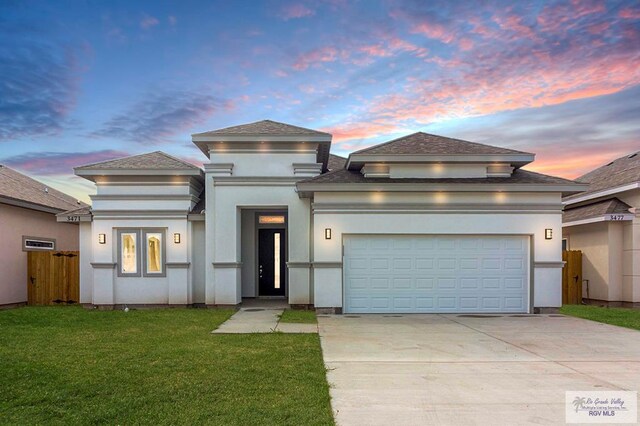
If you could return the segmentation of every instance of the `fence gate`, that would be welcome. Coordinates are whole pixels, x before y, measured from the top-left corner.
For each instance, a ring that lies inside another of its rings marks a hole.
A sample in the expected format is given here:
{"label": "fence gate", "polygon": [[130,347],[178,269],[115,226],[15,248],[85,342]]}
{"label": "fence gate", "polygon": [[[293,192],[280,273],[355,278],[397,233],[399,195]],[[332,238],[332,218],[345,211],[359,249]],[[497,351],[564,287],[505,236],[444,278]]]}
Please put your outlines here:
{"label": "fence gate", "polygon": [[563,251],[563,260],[565,264],[563,268],[562,285],[562,304],[582,304],[582,252],[578,250],[570,250],[568,251]]}
{"label": "fence gate", "polygon": [[71,304],[79,302],[79,251],[56,251],[52,252],[40,251],[29,251],[28,256],[28,274],[27,278],[28,294],[28,305],[35,305]]}

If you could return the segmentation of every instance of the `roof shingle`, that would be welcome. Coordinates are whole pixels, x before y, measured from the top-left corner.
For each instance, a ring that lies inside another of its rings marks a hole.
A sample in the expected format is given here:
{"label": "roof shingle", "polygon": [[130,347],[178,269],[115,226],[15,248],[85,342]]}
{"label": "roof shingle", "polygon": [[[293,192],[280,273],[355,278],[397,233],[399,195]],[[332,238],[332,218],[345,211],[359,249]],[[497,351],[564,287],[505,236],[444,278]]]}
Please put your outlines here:
{"label": "roof shingle", "polygon": [[288,135],[292,136],[309,135],[330,135],[327,133],[283,123],[270,120],[264,120],[256,122],[224,128],[206,132],[194,134],[193,136],[198,136],[243,135],[249,136],[268,135]]}
{"label": "roof shingle", "polygon": [[343,157],[334,154],[330,154],[329,156],[327,168],[330,171],[335,170],[344,169],[347,159]]}
{"label": "roof shingle", "polygon": [[[584,175],[578,178],[577,181],[588,183],[589,187],[586,191],[580,194],[576,195],[581,197],[587,194],[616,187],[623,185],[640,181],[640,151],[619,158]],[[572,197],[567,198],[569,201]]]}
{"label": "roof shingle", "polygon": [[372,155],[496,155],[515,154],[534,155],[529,153],[462,140],[435,135],[422,132],[418,132],[391,141],[360,150],[353,153],[350,155],[357,155],[361,154]]}
{"label": "roof shingle", "polygon": [[566,209],[563,213],[563,223],[567,223],[572,222],[599,217],[609,214],[614,214],[618,213],[620,214],[629,213],[630,206],[616,198],[610,199],[574,208]]}
{"label": "roof shingle", "polygon": [[340,184],[347,183],[358,184],[401,183],[416,183],[435,184],[442,183],[499,184],[575,184],[575,182],[567,179],[542,174],[520,169],[516,169],[510,177],[467,178],[377,178],[365,177],[360,171],[343,169],[338,169],[300,182],[300,183],[327,184]]}
{"label": "roof shingle", "polygon": [[75,198],[54,189],[38,181],[5,166],[0,165],[0,197],[4,197],[15,200],[29,203],[56,210],[64,211],[81,207],[86,205]]}
{"label": "roof shingle", "polygon": [[183,170],[187,169],[198,170],[202,169],[192,164],[174,157],[158,150],[154,152],[115,159],[77,167],[74,170],[100,169],[107,170],[136,169],[147,169],[151,170],[155,169],[164,170]]}

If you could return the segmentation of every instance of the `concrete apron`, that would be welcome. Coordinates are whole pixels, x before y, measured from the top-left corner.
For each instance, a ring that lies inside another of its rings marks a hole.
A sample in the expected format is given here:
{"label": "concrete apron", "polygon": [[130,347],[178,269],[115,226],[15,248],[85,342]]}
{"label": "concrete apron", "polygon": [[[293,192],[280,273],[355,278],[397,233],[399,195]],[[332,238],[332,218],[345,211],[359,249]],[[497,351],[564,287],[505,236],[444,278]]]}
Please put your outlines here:
{"label": "concrete apron", "polygon": [[317,333],[318,329],[316,324],[281,323],[279,320],[284,309],[255,308],[242,308],[216,329],[211,332],[213,334],[232,334],[255,333],[269,333],[273,332],[294,333]]}
{"label": "concrete apron", "polygon": [[340,425],[408,425],[427,424],[464,425],[565,424],[565,390],[638,390],[640,383],[640,332],[580,319],[555,315],[517,316],[503,316],[491,318],[468,318],[452,315],[346,315],[319,317],[319,330],[336,421]]}

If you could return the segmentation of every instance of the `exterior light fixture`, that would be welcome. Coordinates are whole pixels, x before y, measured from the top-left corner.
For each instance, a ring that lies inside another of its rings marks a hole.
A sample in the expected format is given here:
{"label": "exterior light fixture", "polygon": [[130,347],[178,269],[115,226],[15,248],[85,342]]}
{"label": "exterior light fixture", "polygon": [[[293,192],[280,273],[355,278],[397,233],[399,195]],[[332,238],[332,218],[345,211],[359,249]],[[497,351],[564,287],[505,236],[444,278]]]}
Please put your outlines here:
{"label": "exterior light fixture", "polygon": [[331,228],[325,228],[325,239],[329,240],[330,238],[331,240],[331,232],[332,232]]}
{"label": "exterior light fixture", "polygon": [[179,244],[181,241],[181,237],[180,233],[174,233],[173,235],[173,239],[174,243]]}
{"label": "exterior light fixture", "polygon": [[552,230],[551,228],[547,228],[546,230],[545,228],[545,239],[547,240],[551,240],[552,238]]}
{"label": "exterior light fixture", "polygon": [[98,235],[98,243],[101,244],[106,244],[106,234],[102,233],[101,233],[99,234]]}

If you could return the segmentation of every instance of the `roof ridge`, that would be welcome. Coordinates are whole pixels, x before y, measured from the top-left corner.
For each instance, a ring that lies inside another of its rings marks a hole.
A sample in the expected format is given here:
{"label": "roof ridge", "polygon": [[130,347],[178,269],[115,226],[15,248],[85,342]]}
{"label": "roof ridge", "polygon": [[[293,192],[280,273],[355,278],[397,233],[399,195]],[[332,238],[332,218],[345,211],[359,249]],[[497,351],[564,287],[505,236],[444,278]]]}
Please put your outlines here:
{"label": "roof ridge", "polygon": [[[283,126],[301,131],[306,133],[327,135],[332,136],[328,133],[316,130],[287,123],[277,121],[269,119],[264,119],[262,120],[254,121],[249,123],[234,125],[225,127],[218,129],[202,132],[192,134],[192,136],[195,136],[211,134],[223,135],[225,134],[236,135],[241,133],[233,132],[228,132],[231,130],[235,130],[239,128],[254,126],[266,123],[273,124],[279,126]],[[278,135],[277,131],[272,134]],[[250,135],[253,133],[244,133]],[[281,134],[286,135],[284,132]],[[259,134],[260,132],[255,133]]]}
{"label": "roof ridge", "polygon": [[193,169],[202,170],[201,168],[191,163],[166,153],[166,152],[159,150],[155,151],[113,158],[111,159],[79,166],[75,167],[74,170],[79,169],[79,170],[88,169],[121,160],[130,159],[147,156],[154,154],[157,154],[169,159],[175,161],[188,167]]}
{"label": "roof ridge", "polygon": [[[640,150],[635,152],[632,152],[619,157],[602,165],[591,170],[577,178],[579,180],[588,175],[596,172],[617,162],[621,160],[627,159],[634,155],[640,154]],[[628,169],[623,169],[621,170],[617,170],[609,171],[610,176],[616,175],[628,171]],[[584,182],[587,183],[592,183],[590,182]]]}
{"label": "roof ridge", "polygon": [[[10,173],[3,173],[4,177],[11,180],[21,186],[28,185],[33,190],[44,193],[48,196],[66,204],[75,206],[77,209],[85,205],[82,201],[51,186],[32,177],[5,165],[0,166]],[[33,201],[29,201],[29,202],[47,207],[52,207],[41,203]],[[11,175],[11,173],[15,173],[21,177],[21,180]]]}
{"label": "roof ridge", "polygon": [[568,179],[561,177],[537,172],[525,169],[520,168],[515,170],[514,169],[513,173],[520,172],[525,172],[530,174],[534,174],[540,176],[551,177],[557,179],[561,179],[567,182],[572,183],[582,183],[575,180]]}
{"label": "roof ridge", "polygon": [[475,142],[462,139],[439,135],[422,131],[418,131],[413,133],[396,138],[389,141],[385,142],[365,148],[355,151],[349,154],[349,156],[356,154],[360,154],[365,153],[373,149],[377,149],[384,146],[401,141],[417,135],[422,135],[439,138],[452,141],[478,146],[496,148],[509,151],[513,153],[529,155],[534,155],[528,152],[516,150],[511,148],[507,148]]}
{"label": "roof ridge", "polygon": [[199,170],[203,170],[201,168],[187,161],[181,159],[177,157],[171,155],[163,151],[155,151],[152,153],[158,153],[165,156],[166,157],[184,164],[190,167],[192,167]]}

